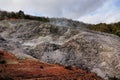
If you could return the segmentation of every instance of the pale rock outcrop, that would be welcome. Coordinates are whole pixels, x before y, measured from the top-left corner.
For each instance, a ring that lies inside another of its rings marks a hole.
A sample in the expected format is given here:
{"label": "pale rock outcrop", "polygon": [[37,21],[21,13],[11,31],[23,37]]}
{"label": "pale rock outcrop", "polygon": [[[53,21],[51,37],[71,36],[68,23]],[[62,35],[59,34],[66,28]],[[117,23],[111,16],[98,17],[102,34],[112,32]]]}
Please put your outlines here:
{"label": "pale rock outcrop", "polygon": [[[91,31],[84,28],[88,25],[82,24],[82,26],[78,25],[77,27],[72,27],[67,24],[66,23],[67,26],[64,25],[63,22],[58,25],[57,25],[59,22],[59,20],[54,23],[54,19],[53,21],[49,23],[45,23],[36,21],[24,20],[6,20],[4,21],[0,21],[0,27],[1,25],[0,31],[0,35],[4,38],[0,38],[0,48],[9,50],[10,51],[16,53],[16,52],[20,52],[26,54],[28,54],[42,61],[50,63],[55,63],[65,65],[77,66],[78,67],[90,70],[96,73],[100,76],[106,79],[110,76],[111,77],[115,77],[113,76],[120,78],[120,37],[118,37],[114,35],[105,33]],[[6,44],[10,46],[9,48],[4,45]],[[5,24],[3,26],[3,23],[7,23]],[[11,44],[12,42],[12,46]]]}

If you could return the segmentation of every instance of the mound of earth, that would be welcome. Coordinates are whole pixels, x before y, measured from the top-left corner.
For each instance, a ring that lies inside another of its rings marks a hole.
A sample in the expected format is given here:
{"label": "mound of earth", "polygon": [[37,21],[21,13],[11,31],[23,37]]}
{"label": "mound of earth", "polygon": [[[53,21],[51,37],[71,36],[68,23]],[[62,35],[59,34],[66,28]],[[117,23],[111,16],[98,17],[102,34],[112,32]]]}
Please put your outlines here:
{"label": "mound of earth", "polygon": [[17,58],[14,54],[6,52],[7,51],[0,51],[0,80],[103,80],[100,77],[96,76],[96,74],[86,71],[79,69],[75,67],[67,66],[64,67],[59,65],[51,64],[44,63],[34,59],[28,58],[30,59],[21,59]]}

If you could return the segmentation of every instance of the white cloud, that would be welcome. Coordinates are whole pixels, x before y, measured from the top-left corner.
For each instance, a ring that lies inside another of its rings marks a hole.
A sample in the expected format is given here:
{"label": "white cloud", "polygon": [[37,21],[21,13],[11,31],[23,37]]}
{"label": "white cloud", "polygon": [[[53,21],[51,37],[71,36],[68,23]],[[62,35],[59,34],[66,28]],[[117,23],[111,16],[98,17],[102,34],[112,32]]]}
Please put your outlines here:
{"label": "white cloud", "polygon": [[87,23],[97,24],[98,23],[109,23],[107,24],[120,21],[120,13],[119,15],[120,11],[120,7],[116,6],[115,5],[118,0],[110,0],[100,8],[94,12],[90,14],[90,13],[86,15],[81,17],[80,19],[79,17],[79,20],[84,22]]}
{"label": "white cloud", "polygon": [[4,10],[11,11],[16,11],[23,10],[25,13],[30,14],[46,16],[51,17],[63,17],[80,20],[81,21],[89,23],[93,23],[106,22],[119,21],[120,17],[117,16],[120,16],[118,13],[119,10],[117,11],[115,6],[113,5],[112,5],[114,1],[117,1],[115,0],[0,0],[0,8]]}
{"label": "white cloud", "polygon": [[65,17],[75,19],[77,19],[83,15],[84,15],[90,12],[95,10],[101,6],[103,5],[103,3],[107,0],[0,0],[0,5],[1,9],[12,11],[24,10],[25,12],[29,12],[33,13],[37,12],[44,15],[44,16],[55,17]]}

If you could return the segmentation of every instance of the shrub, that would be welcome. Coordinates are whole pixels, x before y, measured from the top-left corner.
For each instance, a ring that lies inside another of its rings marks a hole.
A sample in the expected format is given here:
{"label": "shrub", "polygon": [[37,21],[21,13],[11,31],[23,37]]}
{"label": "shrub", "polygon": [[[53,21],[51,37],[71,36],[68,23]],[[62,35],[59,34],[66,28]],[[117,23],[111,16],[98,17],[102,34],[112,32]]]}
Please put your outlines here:
{"label": "shrub", "polygon": [[0,11],[0,20],[8,19],[12,18],[13,19],[24,19],[35,20],[45,22],[49,22],[49,18],[41,17],[33,16],[29,15],[25,15],[23,11],[19,10],[21,11],[14,13],[16,12],[12,12]]}
{"label": "shrub", "polygon": [[91,25],[87,27],[88,29],[96,31],[104,32],[114,34],[118,36],[120,36],[120,21],[119,23],[109,24],[103,24],[103,23],[95,25]]}

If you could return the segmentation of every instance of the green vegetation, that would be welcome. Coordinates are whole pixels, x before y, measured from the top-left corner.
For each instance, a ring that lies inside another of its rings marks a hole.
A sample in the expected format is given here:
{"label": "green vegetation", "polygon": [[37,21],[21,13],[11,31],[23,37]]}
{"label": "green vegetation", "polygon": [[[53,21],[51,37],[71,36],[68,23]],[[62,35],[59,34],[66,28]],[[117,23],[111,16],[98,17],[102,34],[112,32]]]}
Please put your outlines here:
{"label": "green vegetation", "polygon": [[35,20],[45,22],[49,22],[49,19],[44,17],[40,17],[28,15],[24,14],[24,12],[20,10],[21,11],[14,13],[16,12],[12,12],[0,11],[0,20],[11,19],[24,19]]}
{"label": "green vegetation", "polygon": [[92,25],[91,25],[87,27],[91,30],[103,32],[107,33],[114,34],[120,37],[120,22],[112,24],[108,24],[100,23],[102,24]]}

